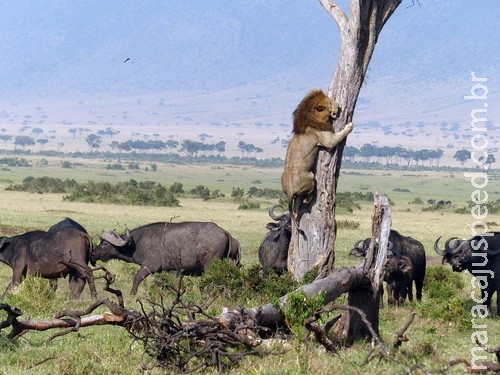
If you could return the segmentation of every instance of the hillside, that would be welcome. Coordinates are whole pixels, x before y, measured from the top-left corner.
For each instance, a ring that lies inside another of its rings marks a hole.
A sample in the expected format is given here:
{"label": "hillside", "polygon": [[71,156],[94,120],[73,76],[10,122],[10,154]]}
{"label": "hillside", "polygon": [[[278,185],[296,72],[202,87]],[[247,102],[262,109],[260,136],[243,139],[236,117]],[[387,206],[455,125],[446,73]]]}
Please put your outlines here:
{"label": "hillside", "polygon": [[[122,134],[140,133],[145,136],[153,134],[180,139],[191,138],[203,133],[232,142],[244,139],[266,149],[271,154],[282,155],[285,151],[272,140],[289,138],[291,113],[304,94],[312,87],[326,88],[334,70],[339,41],[337,27],[319,4],[293,0],[285,7],[278,0],[245,2],[238,0],[227,3],[207,2],[148,1],[144,3],[113,1],[76,1],[71,4],[54,0],[38,3],[22,0],[7,2],[0,17],[0,83],[0,127],[15,135],[24,125],[66,135],[68,127],[84,127],[93,131],[109,126],[121,129]],[[500,65],[498,43],[500,8],[494,0],[467,2],[420,0],[421,8],[405,0],[382,31],[358,104],[354,120],[358,128],[350,141],[355,147],[372,140],[392,145],[421,148],[454,142],[458,148],[469,147],[471,111],[476,103],[463,99],[471,90],[471,72],[488,79],[488,99],[490,103],[498,102],[498,72]],[[493,126],[500,117],[500,106],[488,105],[488,118]],[[441,130],[443,126],[449,129],[458,125],[459,139]],[[387,126],[394,135],[387,136]]]}

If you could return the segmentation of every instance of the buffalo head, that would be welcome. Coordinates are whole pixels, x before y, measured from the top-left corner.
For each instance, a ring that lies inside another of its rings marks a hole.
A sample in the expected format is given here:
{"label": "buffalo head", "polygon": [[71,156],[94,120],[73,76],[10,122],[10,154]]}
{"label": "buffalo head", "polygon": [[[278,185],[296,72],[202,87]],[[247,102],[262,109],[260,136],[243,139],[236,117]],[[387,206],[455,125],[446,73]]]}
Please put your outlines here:
{"label": "buffalo head", "polygon": [[128,229],[124,237],[120,236],[116,231],[107,231],[103,233],[100,237],[100,242],[98,246],[93,249],[91,256],[91,260],[100,260],[105,262],[112,259],[117,258],[121,258],[121,256],[128,252],[133,252],[133,246],[134,242],[130,235]]}
{"label": "buffalo head", "polygon": [[[481,236],[476,236],[470,240],[460,239],[453,237],[446,241],[444,249],[440,249],[438,244],[441,237],[436,240],[434,244],[434,249],[437,254],[443,257],[442,263],[449,263],[452,267],[453,271],[460,272],[471,269],[474,257],[481,253],[486,253],[487,256],[493,256],[500,253],[500,249],[498,246],[494,246],[494,242],[489,243],[487,237]],[[477,254],[473,254],[474,251]]]}

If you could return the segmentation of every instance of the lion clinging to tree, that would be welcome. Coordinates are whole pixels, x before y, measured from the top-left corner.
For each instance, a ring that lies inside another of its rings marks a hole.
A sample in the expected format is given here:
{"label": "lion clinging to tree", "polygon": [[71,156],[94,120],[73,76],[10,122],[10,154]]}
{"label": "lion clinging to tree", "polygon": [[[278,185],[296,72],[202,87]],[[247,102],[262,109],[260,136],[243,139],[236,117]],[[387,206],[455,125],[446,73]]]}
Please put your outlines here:
{"label": "lion clinging to tree", "polygon": [[282,189],[286,193],[290,213],[296,224],[304,203],[309,203],[315,188],[315,179],[313,168],[320,146],[330,150],[344,139],[353,129],[352,123],[347,124],[339,133],[333,133],[332,121],[336,119],[340,109],[339,104],[332,100],[320,90],[312,90],[299,104],[293,113],[293,135],[287,150],[284,168],[281,178]]}

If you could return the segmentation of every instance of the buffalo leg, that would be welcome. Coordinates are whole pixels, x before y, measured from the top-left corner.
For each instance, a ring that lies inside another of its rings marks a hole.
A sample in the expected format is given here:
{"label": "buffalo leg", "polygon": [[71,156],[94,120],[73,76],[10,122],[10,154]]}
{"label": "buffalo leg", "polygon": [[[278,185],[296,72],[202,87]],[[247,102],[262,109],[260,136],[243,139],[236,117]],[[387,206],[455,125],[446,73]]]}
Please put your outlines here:
{"label": "buffalo leg", "polygon": [[420,302],[422,298],[422,293],[424,278],[423,280],[423,276],[421,279],[415,279],[416,293],[416,300]]}
{"label": "buffalo leg", "polygon": [[49,282],[50,289],[55,293],[58,287],[58,283],[57,279],[50,279]]}
{"label": "buffalo leg", "polygon": [[152,273],[151,272],[147,267],[141,267],[134,277],[132,288],[130,293],[134,296],[137,292],[139,284],[148,276]]}
{"label": "buffalo leg", "polygon": [[86,280],[75,273],[71,273],[69,276],[69,282],[71,297],[72,299],[76,299],[80,298],[81,294],[82,293],[86,283]]}
{"label": "buffalo leg", "polygon": [[90,291],[92,297],[95,298],[97,297],[97,294],[92,271],[87,265],[84,266],[76,265],[73,263],[69,264],[66,264],[67,266],[72,268],[75,272],[76,276],[82,279],[88,283]]}
{"label": "buffalo leg", "polygon": [[[407,291],[408,300],[411,302],[413,301],[413,282],[411,282],[405,287]],[[416,287],[417,291],[417,297],[418,295],[418,287]],[[421,300],[417,298],[419,297],[416,298],[419,300]]]}
{"label": "buffalo leg", "polygon": [[5,290],[4,295],[11,291],[14,288],[21,283],[22,279],[26,276],[27,271],[26,267],[22,268],[18,267],[17,268],[13,268],[13,271],[12,278]]}

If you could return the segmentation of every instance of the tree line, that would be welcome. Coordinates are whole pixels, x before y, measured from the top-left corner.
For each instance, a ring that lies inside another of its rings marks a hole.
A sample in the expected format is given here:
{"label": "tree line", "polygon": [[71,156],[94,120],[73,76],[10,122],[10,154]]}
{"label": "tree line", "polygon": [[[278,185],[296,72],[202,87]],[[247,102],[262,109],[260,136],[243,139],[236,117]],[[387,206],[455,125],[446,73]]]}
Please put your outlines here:
{"label": "tree line", "polygon": [[[389,166],[391,165],[409,167],[413,166],[434,168],[439,166],[444,153],[441,148],[412,150],[399,146],[379,146],[366,143],[360,147],[348,146],[344,148],[343,157],[350,165],[361,164],[377,164]],[[140,140],[128,140],[124,142],[113,141],[108,145],[113,153],[125,154],[129,153],[142,154],[165,154],[183,155],[190,158],[223,157],[226,150],[226,142],[206,143],[204,139],[200,141],[186,139],[180,142],[172,139],[164,141],[158,139]],[[44,138],[36,139],[32,136],[24,135],[14,137],[6,134],[0,134],[0,140],[6,141],[13,141],[14,145],[25,151],[31,146],[39,144],[42,148],[49,141]],[[88,134],[85,140],[91,152],[97,152],[103,145],[103,138],[118,134],[101,131],[96,134]],[[256,157],[264,149],[240,140],[237,146],[243,157]],[[465,148],[455,151],[453,158],[463,166],[467,161],[471,160],[471,152]],[[493,154],[488,154],[483,164],[491,166],[496,160]],[[482,160],[485,156],[480,156],[478,160]],[[63,143],[58,145],[62,147]]]}

